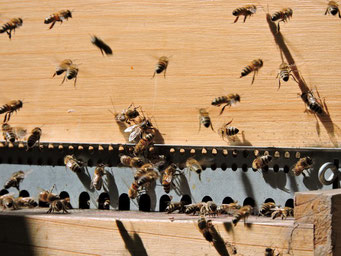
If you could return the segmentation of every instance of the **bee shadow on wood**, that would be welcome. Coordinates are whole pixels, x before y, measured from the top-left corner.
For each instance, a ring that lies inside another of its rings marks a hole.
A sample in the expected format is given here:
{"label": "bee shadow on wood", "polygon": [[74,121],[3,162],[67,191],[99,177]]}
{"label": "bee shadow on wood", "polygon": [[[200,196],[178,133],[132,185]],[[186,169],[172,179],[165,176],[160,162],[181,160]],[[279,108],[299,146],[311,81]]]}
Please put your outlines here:
{"label": "bee shadow on wood", "polygon": [[231,146],[252,146],[251,142],[246,139],[245,137],[245,133],[243,130],[241,133],[242,139],[242,141],[238,135],[233,136],[232,138],[228,136],[227,137],[228,141]]}
{"label": "bee shadow on wood", "polygon": [[120,234],[125,244],[126,249],[129,251],[130,255],[135,256],[148,256],[147,252],[145,248],[142,240],[140,236],[135,232],[133,232],[133,236],[130,235],[120,220],[116,220],[116,224],[118,228]]}
{"label": "bee shadow on wood", "polygon": [[110,198],[110,204],[113,208],[117,208],[118,206],[118,202],[119,194],[118,189],[116,184],[115,179],[112,173],[108,171],[106,171],[106,186],[103,186],[104,191],[108,193]]}
{"label": "bee shadow on wood", "polygon": [[[291,67],[294,76],[298,82],[298,85],[302,93],[306,93],[310,91],[310,90],[304,79],[299,71],[296,66],[295,61],[286,44],[283,36],[280,31],[278,31],[275,23],[271,19],[271,15],[267,12],[266,19],[268,24],[271,32],[280,50],[284,55],[288,63]],[[327,108],[327,104],[324,104],[325,110],[320,114],[316,114],[317,118],[318,118],[325,128],[332,143],[337,148],[339,144],[335,134],[335,128],[337,131],[337,135],[341,135],[341,128],[334,124],[331,118]],[[303,105],[306,105],[305,101]]]}
{"label": "bee shadow on wood", "polygon": [[165,141],[164,140],[163,136],[157,128],[154,128],[154,133],[155,137],[154,138],[154,142],[157,144],[164,144]]}
{"label": "bee shadow on wood", "polygon": [[223,239],[214,226],[212,226],[210,230],[213,238],[213,245],[218,253],[219,255],[224,256],[229,256],[228,250],[227,250],[225,241]]}
{"label": "bee shadow on wood", "polygon": [[89,191],[94,192],[94,188],[91,188],[91,177],[89,171],[87,167],[82,167],[83,171],[82,171],[78,173],[76,173],[79,179],[85,188]]}

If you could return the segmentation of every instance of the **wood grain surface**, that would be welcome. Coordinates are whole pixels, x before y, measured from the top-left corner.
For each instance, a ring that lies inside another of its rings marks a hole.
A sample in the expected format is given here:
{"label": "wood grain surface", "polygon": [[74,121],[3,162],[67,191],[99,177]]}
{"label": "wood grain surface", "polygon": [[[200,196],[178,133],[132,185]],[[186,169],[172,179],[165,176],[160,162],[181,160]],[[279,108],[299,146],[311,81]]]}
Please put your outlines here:
{"label": "wood grain surface", "polygon": [[[117,112],[127,107],[131,103],[142,106],[145,114],[153,118],[154,123],[163,135],[164,143],[191,145],[242,145],[296,147],[338,147],[340,143],[341,110],[339,100],[341,96],[341,43],[341,19],[324,13],[328,3],[324,0],[310,1],[259,1],[257,13],[244,23],[240,20],[234,24],[232,10],[249,3],[248,1],[192,0],[138,1],[134,0],[116,1],[103,0],[37,1],[2,0],[0,4],[0,22],[4,23],[14,17],[23,17],[24,23],[9,40],[6,34],[0,34],[0,105],[12,99],[24,99],[24,107],[10,119],[13,126],[23,126],[30,130],[36,126],[42,126],[43,132],[42,141],[113,143],[122,143],[126,141],[108,108],[112,110],[111,97]],[[287,23],[281,25],[281,35],[300,73],[309,88],[317,87],[322,99],[326,100],[329,113],[318,117],[304,112],[306,106],[298,95],[302,92],[299,85],[291,79],[278,90],[278,83],[275,79],[281,62],[280,49],[284,45],[278,45],[266,18],[267,4],[270,14],[288,6],[294,10],[293,18]],[[235,141],[226,142],[210,129],[199,129],[198,108],[208,108],[216,132],[222,124],[233,119],[232,125],[244,132],[244,136],[240,133]],[[62,77],[51,78],[57,63],[68,57],[79,65],[80,70],[76,89],[70,80],[60,86]],[[234,107],[226,109],[223,115],[219,116],[220,109],[209,105],[214,98],[231,93],[241,94],[241,103]],[[43,24],[44,18],[61,9],[73,9],[73,18],[48,30],[49,25]],[[252,74],[239,79],[241,70],[255,58],[262,58],[265,64],[256,77],[255,82],[251,87]],[[114,53],[112,57],[105,57],[90,43],[90,34],[95,34],[111,46]],[[161,74],[151,79],[159,56],[171,56],[165,80]]]}

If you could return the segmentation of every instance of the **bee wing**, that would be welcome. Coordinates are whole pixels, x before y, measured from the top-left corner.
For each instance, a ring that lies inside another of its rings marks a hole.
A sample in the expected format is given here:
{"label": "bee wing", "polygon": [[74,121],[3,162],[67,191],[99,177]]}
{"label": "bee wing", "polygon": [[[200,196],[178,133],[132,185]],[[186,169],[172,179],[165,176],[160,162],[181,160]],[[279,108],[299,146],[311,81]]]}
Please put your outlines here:
{"label": "bee wing", "polygon": [[27,129],[25,129],[22,127],[14,127],[14,131],[17,137],[20,139],[24,138],[27,134]]}
{"label": "bee wing", "polygon": [[139,126],[137,125],[139,124],[135,124],[135,125],[130,126],[124,130],[124,132],[129,133],[130,133]]}
{"label": "bee wing", "polygon": [[132,132],[131,133],[129,136],[129,142],[134,141],[136,137],[137,137],[141,134],[141,130],[139,129],[137,129]]}

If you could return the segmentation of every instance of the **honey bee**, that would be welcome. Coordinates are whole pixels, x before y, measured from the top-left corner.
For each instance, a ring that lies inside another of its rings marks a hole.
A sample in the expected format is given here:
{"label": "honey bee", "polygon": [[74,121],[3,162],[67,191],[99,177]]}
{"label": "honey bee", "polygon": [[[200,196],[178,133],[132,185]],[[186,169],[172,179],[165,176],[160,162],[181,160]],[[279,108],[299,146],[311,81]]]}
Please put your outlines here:
{"label": "honey bee", "polygon": [[304,177],[305,176],[304,171],[310,169],[313,165],[313,161],[308,155],[307,157],[301,158],[298,161],[292,169],[292,173],[293,172],[295,176],[299,176],[301,173]]}
{"label": "honey bee", "polygon": [[239,8],[235,9],[232,13],[237,18],[234,21],[235,24],[238,20],[240,15],[241,16],[244,16],[244,24],[245,22],[247,17],[250,16],[250,17],[254,14],[256,13],[257,7],[254,5],[246,5],[246,6]]}
{"label": "honey bee", "polygon": [[94,188],[97,190],[101,190],[103,183],[103,176],[104,176],[106,171],[105,170],[105,165],[103,164],[98,164],[95,169],[94,174],[94,176],[91,182],[90,187],[91,189]]}
{"label": "honey bee", "polygon": [[205,108],[200,108],[199,111],[199,132],[201,128],[201,124],[205,126],[206,128],[211,127],[211,128],[214,132],[214,128],[213,128],[211,120],[209,114]]}
{"label": "honey bee", "polygon": [[27,151],[32,148],[33,148],[37,143],[39,148],[40,144],[40,139],[42,132],[41,128],[37,127],[35,128],[31,131],[31,135],[28,137],[27,142],[27,148],[26,152]]}
{"label": "honey bee", "polygon": [[24,207],[33,208],[37,206],[38,205],[32,197],[19,197],[14,199],[14,203],[19,207]]}
{"label": "honey bee", "polygon": [[212,105],[219,107],[220,105],[225,104],[221,110],[220,112],[220,116],[224,111],[225,107],[230,106],[230,107],[234,105],[238,102],[240,102],[240,98],[239,94],[229,94],[226,96],[221,96],[214,99],[211,104]]}
{"label": "honey bee", "polygon": [[19,192],[19,188],[20,184],[24,179],[26,175],[24,171],[20,170],[21,171],[15,172],[13,173],[9,179],[4,185],[5,190],[6,189],[9,189],[11,187],[15,187]]}
{"label": "honey bee", "polygon": [[12,194],[6,194],[1,196],[0,197],[0,205],[4,210],[9,209],[14,210],[18,209],[18,207],[15,202],[14,198]]}
{"label": "honey bee", "polygon": [[13,127],[12,127],[7,123],[3,123],[2,126],[3,135],[4,139],[6,142],[7,143],[9,142],[14,143],[17,138],[17,137],[14,131]]}
{"label": "honey bee", "polygon": [[152,142],[154,138],[154,134],[153,133],[149,133],[145,135],[138,141],[139,142],[135,145],[134,149],[134,153],[135,155],[139,155],[144,152],[147,148]]}
{"label": "honey bee", "polygon": [[169,61],[169,58],[165,56],[161,56],[163,57],[160,57],[156,66],[155,69],[152,79],[153,78],[155,77],[155,74],[159,74],[163,72],[164,70],[164,79],[166,76],[166,72]]}
{"label": "honey bee", "polygon": [[44,24],[47,24],[52,23],[49,28],[50,29],[52,29],[56,22],[61,22],[62,24],[64,20],[68,20],[68,18],[72,18],[72,12],[69,10],[61,10],[61,11],[54,13],[49,16],[44,20]]}
{"label": "honey bee", "polygon": [[199,175],[199,180],[201,180],[201,174],[203,170],[202,166],[201,165],[197,160],[193,158],[188,158],[186,162],[186,166],[190,171],[195,172]]}
{"label": "honey bee", "polygon": [[131,103],[128,108],[121,111],[121,113],[115,113],[110,110],[109,110],[115,117],[116,122],[124,123],[122,122],[124,122],[130,125],[131,124],[130,122],[132,121],[140,115],[139,111],[137,109],[141,107],[137,106],[139,107],[135,107],[133,103]]}
{"label": "honey bee", "polygon": [[137,181],[138,186],[145,186],[143,187],[147,186],[157,179],[159,176],[159,174],[154,170],[152,170],[142,175]]}
{"label": "honey bee", "polygon": [[6,113],[3,122],[5,123],[9,121],[11,116],[13,112],[17,112],[19,109],[23,107],[23,102],[20,100],[13,100],[8,103],[0,107],[0,114]]}
{"label": "honey bee", "polygon": [[263,65],[263,61],[261,59],[258,59],[254,60],[247,66],[242,70],[240,78],[241,78],[248,75],[249,73],[254,72],[253,77],[251,84],[251,85],[253,84],[255,79],[255,75],[257,74],[259,70]]}
{"label": "honey bee", "polygon": [[190,204],[185,206],[185,213],[187,214],[191,214],[192,212],[194,216],[198,211],[199,213],[203,205],[203,202],[198,202],[200,203]]}
{"label": "honey bee", "polygon": [[81,172],[83,167],[83,163],[75,158],[73,155],[66,155],[64,158],[64,163],[66,166],[67,167],[74,172],[79,173]]}
{"label": "honey bee", "polygon": [[339,8],[337,2],[333,1],[329,1],[328,4],[328,6],[325,12],[325,15],[330,14],[332,14],[334,17],[337,13],[340,19],[341,17],[341,16]]}
{"label": "honey bee", "polygon": [[139,137],[140,138],[141,138],[143,133],[148,132],[154,132],[154,129],[152,123],[147,119],[146,119],[141,122],[133,125],[125,129],[124,132],[130,133],[129,138],[129,142],[135,141],[134,140]]}
{"label": "honey bee", "polygon": [[131,157],[126,155],[122,155],[120,158],[120,160],[121,164],[134,168],[138,168],[142,166],[144,163],[142,159],[138,157]]}
{"label": "honey bee", "polygon": [[128,197],[131,199],[135,199],[137,197],[139,190],[139,185],[137,184],[137,180],[134,180],[131,185],[131,186],[128,191]]}
{"label": "honey bee", "polygon": [[210,220],[206,220],[206,219],[202,214],[198,220],[198,227],[200,231],[206,240],[210,242],[214,242],[212,241],[214,240],[212,234],[211,229],[213,226],[212,221]]}
{"label": "honey bee", "polygon": [[[70,80],[74,79],[74,87],[76,87],[77,76],[79,71],[79,69],[77,65],[75,64],[71,64],[68,68],[66,72],[66,77],[69,81]],[[65,76],[64,78],[63,82],[65,80]]]}
{"label": "honey bee", "polygon": [[70,213],[67,210],[70,203],[70,198],[67,198],[63,199],[57,199],[51,202],[50,204],[49,211],[48,209],[47,213],[54,213],[55,211],[58,212],[62,211],[62,213]]}
{"label": "honey bee", "polygon": [[235,135],[238,134],[239,130],[238,128],[232,126],[228,126],[232,123],[232,119],[231,121],[225,124],[220,128],[218,130],[218,134],[222,137],[223,141],[225,137],[227,138]]}
{"label": "honey bee", "polygon": [[276,12],[271,16],[271,20],[274,22],[278,20],[279,20],[277,28],[278,33],[280,30],[280,22],[284,22],[284,23],[289,20],[292,16],[293,14],[293,10],[290,8],[285,8],[280,11]]}
{"label": "honey bee", "polygon": [[185,210],[185,202],[181,201],[182,202],[177,202],[169,203],[167,207],[166,208],[167,213],[171,213],[177,210],[178,210],[179,213],[183,213]]}
{"label": "honey bee", "polygon": [[0,33],[2,33],[6,32],[8,34],[9,38],[10,40],[12,36],[11,34],[13,29],[14,33],[15,31],[15,29],[21,27],[23,23],[23,20],[20,18],[12,18],[9,22],[5,23],[0,29]]}
{"label": "honey bee", "polygon": [[208,215],[217,215],[218,212],[217,211],[218,208],[217,203],[216,205],[213,201],[209,201],[205,203],[201,203],[203,204],[200,210],[200,215],[205,215],[203,216]]}
{"label": "honey bee", "polygon": [[265,216],[269,216],[271,215],[273,211],[275,211],[277,207],[275,203],[273,202],[266,202],[268,203],[263,203],[259,212],[260,212],[260,215]]}
{"label": "honey bee", "polygon": [[39,201],[47,203],[50,203],[56,200],[60,199],[60,196],[53,193],[52,192],[55,186],[54,184],[51,189],[49,191],[47,190],[43,190],[43,191],[39,193]]}
{"label": "honey bee", "polygon": [[112,50],[104,41],[99,38],[95,36],[92,36],[91,39],[92,44],[93,44],[99,48],[102,54],[103,55],[104,55],[103,52],[107,55],[111,55],[113,54]]}
{"label": "honey bee", "polygon": [[241,207],[235,214],[232,221],[235,226],[236,226],[238,222],[242,219],[244,219],[244,221],[249,217],[247,216],[251,215],[253,208],[252,206],[248,205]]}
{"label": "honey bee", "polygon": [[316,99],[311,90],[307,92],[303,92],[301,95],[302,100],[306,103],[307,107],[307,110],[312,112],[316,114],[322,114],[324,111],[324,109],[320,99]]}
{"label": "honey bee", "polygon": [[227,214],[232,214],[236,212],[236,210],[240,209],[241,207],[238,203],[238,201],[234,201],[233,203],[226,204],[222,204],[218,206],[217,211],[220,214],[226,213]]}
{"label": "honey bee", "polygon": [[254,160],[252,164],[252,168],[256,170],[259,169],[263,168],[269,164],[272,159],[272,156],[270,155],[266,155],[258,157],[255,159]]}
{"label": "honey bee", "polygon": [[263,255],[268,256],[278,256],[282,254],[279,253],[275,254],[276,252],[276,250],[271,248],[266,248],[265,250],[265,254]]}
{"label": "honey bee", "polygon": [[164,191],[168,194],[170,191],[172,181],[177,169],[177,166],[173,163],[167,167],[164,171],[162,178],[162,184]]}
{"label": "honey bee", "polygon": [[275,211],[271,214],[271,218],[274,219],[278,217],[281,217],[283,219],[287,219],[285,218],[292,216],[293,218],[294,214],[293,208],[289,207],[283,207],[285,208],[281,208]]}
{"label": "honey bee", "polygon": [[[56,68],[56,70],[52,77],[54,77],[56,75],[60,75],[67,71],[67,70],[73,63],[71,59],[66,59],[62,61]],[[63,81],[64,83],[65,78],[65,76]]]}
{"label": "honey bee", "polygon": [[280,89],[281,84],[281,80],[285,82],[287,82],[289,80],[289,76],[291,76],[297,84],[298,82],[295,77],[291,74],[292,71],[290,67],[287,63],[283,62],[283,64],[282,62],[279,68],[279,71],[276,77],[276,80],[278,77],[279,84],[279,88],[277,89]]}

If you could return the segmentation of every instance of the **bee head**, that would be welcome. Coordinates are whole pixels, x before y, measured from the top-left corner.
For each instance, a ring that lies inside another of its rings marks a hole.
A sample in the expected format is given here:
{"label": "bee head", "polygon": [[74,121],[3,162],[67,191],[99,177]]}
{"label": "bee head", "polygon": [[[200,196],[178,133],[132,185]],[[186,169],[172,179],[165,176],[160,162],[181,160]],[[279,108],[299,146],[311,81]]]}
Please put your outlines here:
{"label": "bee head", "polygon": [[72,17],[72,12],[69,10],[67,10],[67,14],[71,19]]}
{"label": "bee head", "polygon": [[313,160],[308,156],[306,158],[308,164],[311,165],[313,164]]}
{"label": "bee head", "polygon": [[23,22],[22,18],[17,19],[19,20],[22,25],[23,23]]}
{"label": "bee head", "polygon": [[241,99],[239,94],[236,94],[235,97],[235,101],[239,101],[240,103],[240,99]]}

